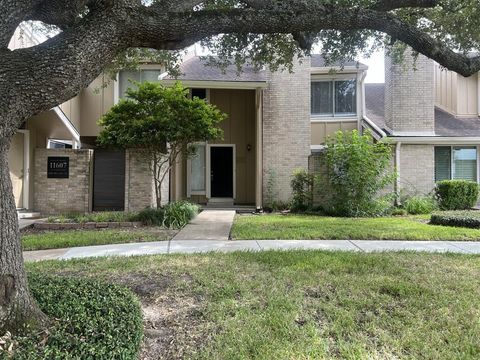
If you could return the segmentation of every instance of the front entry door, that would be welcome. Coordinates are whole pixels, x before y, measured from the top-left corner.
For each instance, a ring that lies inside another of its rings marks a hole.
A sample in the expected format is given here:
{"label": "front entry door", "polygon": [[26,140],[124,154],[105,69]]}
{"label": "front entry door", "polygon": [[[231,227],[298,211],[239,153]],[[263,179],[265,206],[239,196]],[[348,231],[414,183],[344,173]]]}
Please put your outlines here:
{"label": "front entry door", "polygon": [[234,192],[233,170],[234,166],[233,161],[233,147],[220,147],[212,146],[210,150],[211,164],[210,171],[211,169],[211,198],[233,198]]}

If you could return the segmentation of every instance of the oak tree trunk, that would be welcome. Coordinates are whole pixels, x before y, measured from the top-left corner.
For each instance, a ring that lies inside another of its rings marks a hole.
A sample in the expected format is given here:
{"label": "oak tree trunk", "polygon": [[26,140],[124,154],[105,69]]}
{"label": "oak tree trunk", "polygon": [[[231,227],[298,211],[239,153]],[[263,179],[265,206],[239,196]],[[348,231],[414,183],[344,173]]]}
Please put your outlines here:
{"label": "oak tree trunk", "polygon": [[7,138],[0,138],[0,333],[2,334],[7,331],[14,333],[21,332],[25,327],[34,328],[46,324],[47,318],[40,310],[29,292],[24,265],[19,233],[19,229],[14,196],[8,166],[8,153],[10,145],[11,137]]}

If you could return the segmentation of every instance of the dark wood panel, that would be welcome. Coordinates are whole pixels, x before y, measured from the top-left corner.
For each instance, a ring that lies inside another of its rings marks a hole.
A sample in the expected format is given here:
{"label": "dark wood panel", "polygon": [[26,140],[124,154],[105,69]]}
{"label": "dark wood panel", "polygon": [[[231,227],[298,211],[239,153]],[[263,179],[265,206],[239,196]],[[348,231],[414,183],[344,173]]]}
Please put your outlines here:
{"label": "dark wood panel", "polygon": [[96,149],[94,153],[94,174],[93,197],[93,211],[123,211],[125,199],[125,152],[118,150],[100,150]]}

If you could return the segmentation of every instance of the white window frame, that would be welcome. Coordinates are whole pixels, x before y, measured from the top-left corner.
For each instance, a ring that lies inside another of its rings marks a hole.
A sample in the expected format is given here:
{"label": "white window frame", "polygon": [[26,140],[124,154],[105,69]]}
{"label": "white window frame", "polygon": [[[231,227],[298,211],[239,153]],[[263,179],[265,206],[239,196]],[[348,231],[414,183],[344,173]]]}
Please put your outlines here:
{"label": "white window frame", "polygon": [[[334,77],[328,77],[316,75],[312,75],[311,80],[311,84],[321,82],[333,82],[333,89],[332,104],[333,114],[318,114],[312,113],[312,109],[310,104],[310,115],[312,119],[341,119],[358,118],[359,112],[359,94],[360,90],[358,77],[356,75],[348,74],[344,74],[342,75],[338,75]],[[347,81],[350,80],[355,80],[355,95],[356,111],[355,113],[347,114],[337,115],[335,111],[335,102],[336,98],[335,93],[335,82],[340,81]]]}
{"label": "white window frame", "polygon": [[[457,145],[455,144],[451,145],[445,144],[447,145],[436,145],[433,147],[449,147],[450,149],[450,176],[449,180],[453,180],[454,178],[455,161],[454,156],[454,149],[455,147],[464,148],[475,148],[477,156],[476,161],[476,182],[480,184],[480,168],[479,164],[480,148],[478,145],[461,144]],[[437,169],[434,169],[434,173],[435,171]],[[435,159],[434,157],[434,161],[435,163]]]}
{"label": "white window frame", "polygon": [[[116,73],[116,77],[113,86],[113,95],[114,105],[118,104],[120,97],[119,81],[120,71]],[[164,71],[164,67],[160,65],[142,65],[137,69],[138,71],[147,70],[157,70],[161,72],[161,73]],[[160,78],[161,74],[160,75],[158,80],[160,83],[161,79]]]}
{"label": "white window frame", "polygon": [[212,199],[211,194],[211,180],[210,176],[211,168],[211,147],[230,147],[234,150],[232,151],[233,163],[233,200],[237,199],[236,198],[236,144],[207,144],[207,156],[206,175],[207,173],[206,182],[207,191],[206,195],[207,199]]}

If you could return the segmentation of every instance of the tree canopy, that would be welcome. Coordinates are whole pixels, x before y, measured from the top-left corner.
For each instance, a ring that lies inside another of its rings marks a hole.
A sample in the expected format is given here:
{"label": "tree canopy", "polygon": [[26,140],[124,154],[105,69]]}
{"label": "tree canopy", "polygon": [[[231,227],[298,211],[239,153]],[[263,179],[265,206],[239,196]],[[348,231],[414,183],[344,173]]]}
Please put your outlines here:
{"label": "tree canopy", "polygon": [[163,181],[178,160],[181,152],[187,157],[195,155],[195,143],[208,141],[220,138],[224,132],[217,126],[227,117],[216,107],[197,97],[189,98],[187,90],[178,83],[171,87],[165,87],[157,83],[146,82],[134,84],[139,88],[129,88],[126,93],[127,98],[123,99],[101,118],[99,123],[103,128],[97,140],[100,145],[126,149],[132,149],[142,154],[144,159],[148,162],[155,184],[157,207],[161,207],[162,203],[161,190]]}

